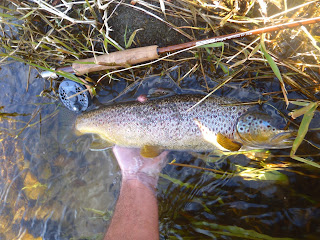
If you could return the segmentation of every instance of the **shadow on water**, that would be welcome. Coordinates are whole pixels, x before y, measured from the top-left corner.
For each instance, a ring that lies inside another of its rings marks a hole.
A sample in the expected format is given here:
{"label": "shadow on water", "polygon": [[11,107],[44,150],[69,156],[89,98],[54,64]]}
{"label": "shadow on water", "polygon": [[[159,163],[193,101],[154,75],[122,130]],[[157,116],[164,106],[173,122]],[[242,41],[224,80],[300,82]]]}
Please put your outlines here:
{"label": "shadow on water", "polygon": [[[94,152],[88,150],[93,136],[73,136],[72,122],[75,116],[62,109],[54,98],[37,97],[49,83],[36,77],[36,73],[32,70],[27,92],[27,79],[28,67],[17,62],[3,67],[1,71],[0,89],[4,92],[0,96],[3,113],[18,113],[16,117],[9,116],[2,118],[1,127],[0,206],[0,239],[101,239],[107,225],[118,195],[121,178],[118,167],[110,151]],[[294,161],[288,157],[289,150],[274,150],[266,161],[251,160],[243,155],[239,155],[217,158],[186,152],[170,152],[169,162],[176,160],[176,163],[201,167],[202,169],[169,164],[164,168],[159,182],[158,193],[160,217],[160,231],[161,239],[274,239],[278,238],[297,239],[315,239],[320,235],[319,220],[319,170]],[[168,77],[152,78],[138,82],[129,87],[125,81],[120,80],[117,84],[105,86],[104,90],[100,92],[92,108],[104,104],[135,99],[143,93],[150,98],[161,97],[179,93],[198,93],[202,89],[200,81],[191,78],[184,81],[180,88]],[[260,94],[240,90],[234,85],[217,92],[217,94],[237,98],[243,101],[255,101],[261,98]],[[299,154],[316,154],[320,152],[305,142]],[[319,143],[319,134],[315,132],[307,137],[314,143]],[[286,112],[282,102],[270,102],[275,106]],[[319,127],[317,114],[312,127]],[[318,161],[320,157],[309,157]],[[187,90],[192,83],[193,90]],[[121,92],[120,97],[114,100]]]}

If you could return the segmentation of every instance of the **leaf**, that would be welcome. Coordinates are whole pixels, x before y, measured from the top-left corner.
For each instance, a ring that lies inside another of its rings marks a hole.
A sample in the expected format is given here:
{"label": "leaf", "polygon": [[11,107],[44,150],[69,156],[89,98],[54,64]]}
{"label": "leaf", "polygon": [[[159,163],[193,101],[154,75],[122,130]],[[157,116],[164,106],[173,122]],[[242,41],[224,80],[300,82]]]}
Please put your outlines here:
{"label": "leaf", "polygon": [[268,62],[271,68],[280,82],[280,84],[285,100],[287,107],[289,104],[289,102],[287,96],[287,91],[286,91],[284,82],[279,69],[277,65],[273,59],[268,53],[265,46],[264,42],[264,38],[265,34],[262,34],[260,46],[261,51],[263,52],[264,56]]}
{"label": "leaf", "polygon": [[210,48],[218,47],[222,47],[224,50],[224,43],[222,42],[215,42],[217,43],[212,43],[204,45],[198,46],[198,48],[209,48],[212,47]]}
{"label": "leaf", "polygon": [[302,158],[297,156],[295,156],[295,154],[298,148],[304,139],[306,134],[308,131],[309,125],[314,115],[314,111],[315,111],[318,105],[318,103],[310,103],[309,105],[301,109],[306,109],[308,108],[304,114],[302,121],[300,125],[296,139],[295,139],[290,153],[290,157],[298,161],[311,165],[315,167],[320,168],[320,165],[314,162],[307,159]]}
{"label": "leaf", "polygon": [[125,48],[130,48],[134,39],[134,38],[136,35],[138,31],[143,30],[143,28],[139,28],[141,29],[136,29],[131,35],[129,38],[128,42],[126,43],[125,44]]}
{"label": "leaf", "polygon": [[300,145],[304,138],[308,130],[309,125],[313,117],[315,109],[316,109],[317,105],[316,103],[310,103],[309,106],[303,107],[305,108],[309,107],[308,111],[306,111],[303,118],[298,131],[297,136],[294,142],[292,148],[291,153],[293,156]]}
{"label": "leaf", "polygon": [[164,174],[160,173],[160,177],[161,177],[170,181],[175,184],[179,185],[180,187],[184,187],[194,189],[197,187],[191,184],[186,182],[182,182],[182,181],[169,176],[166,174]]}
{"label": "leaf", "polygon": [[93,96],[96,96],[98,94],[96,92],[96,88],[93,86],[91,86],[90,89]]}
{"label": "leaf", "polygon": [[113,212],[108,210],[107,211],[103,211],[91,208],[83,208],[87,211],[94,213],[94,214],[99,216],[103,218],[104,221],[108,221],[112,218]]}
{"label": "leaf", "polygon": [[3,18],[13,18],[15,17],[9,14],[4,13],[0,13],[0,17]]}
{"label": "leaf", "polygon": [[284,183],[288,183],[289,181],[288,182],[288,177],[284,174],[280,172],[275,170],[270,170],[272,171],[266,171],[264,175],[262,176],[261,176],[260,180],[275,181],[281,182]]}
{"label": "leaf", "polygon": [[238,171],[240,171],[240,172],[236,174],[244,178],[244,180],[250,181],[276,181],[283,184],[288,184],[288,177],[284,174],[271,167],[265,167],[261,169],[253,168],[249,167],[245,167],[238,165],[234,165],[236,166]]}
{"label": "leaf", "polygon": [[320,168],[320,165],[310,160],[299,157],[295,155],[290,156],[292,159],[302,162],[315,167]]}
{"label": "leaf", "polygon": [[110,39],[106,36],[104,32],[101,32],[104,38],[104,46],[106,50],[107,48],[107,44],[111,44],[113,46],[118,50],[120,51],[123,50],[116,42],[110,41],[112,40],[110,37]]}
{"label": "leaf", "polygon": [[309,101],[305,101],[301,100],[303,101],[289,101],[289,103],[299,106],[307,106],[310,102]]}
{"label": "leaf", "polygon": [[12,56],[8,54],[1,54],[0,52],[0,56],[3,56],[10,57],[20,62],[22,62],[30,65],[43,70],[53,72],[64,77],[79,83],[82,84],[83,84],[83,81],[73,74],[67,72],[61,71],[55,71],[49,68],[44,67],[37,64],[33,63],[29,61],[25,61],[25,60],[21,58],[16,56]]}
{"label": "leaf", "polygon": [[218,64],[224,72],[225,73],[229,75],[229,68],[224,65],[221,61],[223,55],[224,49],[224,43],[222,42],[217,42],[215,43],[214,43],[198,46],[198,48],[205,48],[207,52],[207,53],[211,55],[213,53],[208,49],[210,48],[221,47],[222,49],[220,56],[221,57],[217,60],[216,67],[218,67]]}
{"label": "leaf", "polygon": [[19,20],[21,20],[25,19],[31,15],[35,14],[33,13],[35,12],[39,9],[35,9],[31,11],[25,15],[20,18]]}
{"label": "leaf", "polygon": [[238,239],[252,239],[257,240],[255,239],[266,240],[293,240],[293,238],[279,238],[260,233],[254,230],[248,230],[237,226],[229,225],[220,225],[215,223],[211,223],[204,221],[202,222],[193,222],[194,225],[201,229],[205,229],[209,232],[214,234],[214,238],[218,237],[217,236],[217,235],[234,237]]}
{"label": "leaf", "polygon": [[70,51],[70,53],[72,53],[74,55],[79,57],[80,55],[81,54],[76,54],[72,48],[73,47],[68,46],[68,45],[61,41],[57,38],[53,36],[50,37],[54,40],[54,43],[57,43],[61,45]]}
{"label": "leaf", "polygon": [[253,56],[260,48],[261,50],[261,44],[257,44],[256,46],[251,52],[248,57],[249,58]]}
{"label": "leaf", "polygon": [[[73,74],[67,72],[61,71],[57,71],[56,70],[56,74],[66,78],[70,80],[74,81],[83,85],[84,83],[83,81]],[[55,72],[55,71],[50,70],[53,72]]]}
{"label": "leaf", "polygon": [[317,103],[310,103],[307,105],[303,105],[305,106],[299,109],[294,110],[287,115],[291,116],[294,120],[295,119],[300,116],[305,114],[311,109],[312,109],[318,105]]}

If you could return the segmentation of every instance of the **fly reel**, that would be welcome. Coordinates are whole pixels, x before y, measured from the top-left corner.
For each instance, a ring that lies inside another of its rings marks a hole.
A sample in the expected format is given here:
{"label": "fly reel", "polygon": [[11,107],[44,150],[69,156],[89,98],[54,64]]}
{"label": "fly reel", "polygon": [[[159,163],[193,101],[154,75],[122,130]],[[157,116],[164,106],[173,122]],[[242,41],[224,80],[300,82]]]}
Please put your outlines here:
{"label": "fly reel", "polygon": [[89,106],[91,103],[91,96],[88,88],[85,86],[79,83],[69,80],[64,80],[60,85],[58,91],[61,102],[63,103],[65,107],[72,111],[77,112],[82,112],[86,110]]}

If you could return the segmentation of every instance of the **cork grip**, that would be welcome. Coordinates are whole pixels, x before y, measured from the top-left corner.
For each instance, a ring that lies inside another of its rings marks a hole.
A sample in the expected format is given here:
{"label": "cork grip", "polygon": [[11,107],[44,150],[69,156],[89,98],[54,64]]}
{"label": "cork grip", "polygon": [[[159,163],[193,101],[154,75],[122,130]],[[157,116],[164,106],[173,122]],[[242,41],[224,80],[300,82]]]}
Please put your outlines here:
{"label": "cork grip", "polygon": [[159,56],[157,50],[158,46],[154,45],[150,46],[125,50],[103,55],[97,56],[96,58],[92,58],[80,60],[72,64],[73,69],[77,75],[81,75],[92,72],[104,70],[108,69],[112,69],[129,67],[132,65],[152,60],[157,59]]}

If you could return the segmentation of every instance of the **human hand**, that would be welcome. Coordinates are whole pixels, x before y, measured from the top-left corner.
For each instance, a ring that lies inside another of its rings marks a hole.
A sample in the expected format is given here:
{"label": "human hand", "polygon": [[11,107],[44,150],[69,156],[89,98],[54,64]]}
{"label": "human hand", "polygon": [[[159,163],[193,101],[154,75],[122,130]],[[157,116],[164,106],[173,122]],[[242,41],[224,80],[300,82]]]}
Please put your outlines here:
{"label": "human hand", "polygon": [[131,148],[121,147],[117,145],[113,147],[113,151],[118,162],[122,173],[123,181],[135,179],[140,180],[144,184],[153,189],[156,187],[159,175],[159,174],[166,163],[166,157],[168,153],[167,151],[163,152],[158,156],[154,158],[145,158],[140,155],[140,149],[136,148]]}

